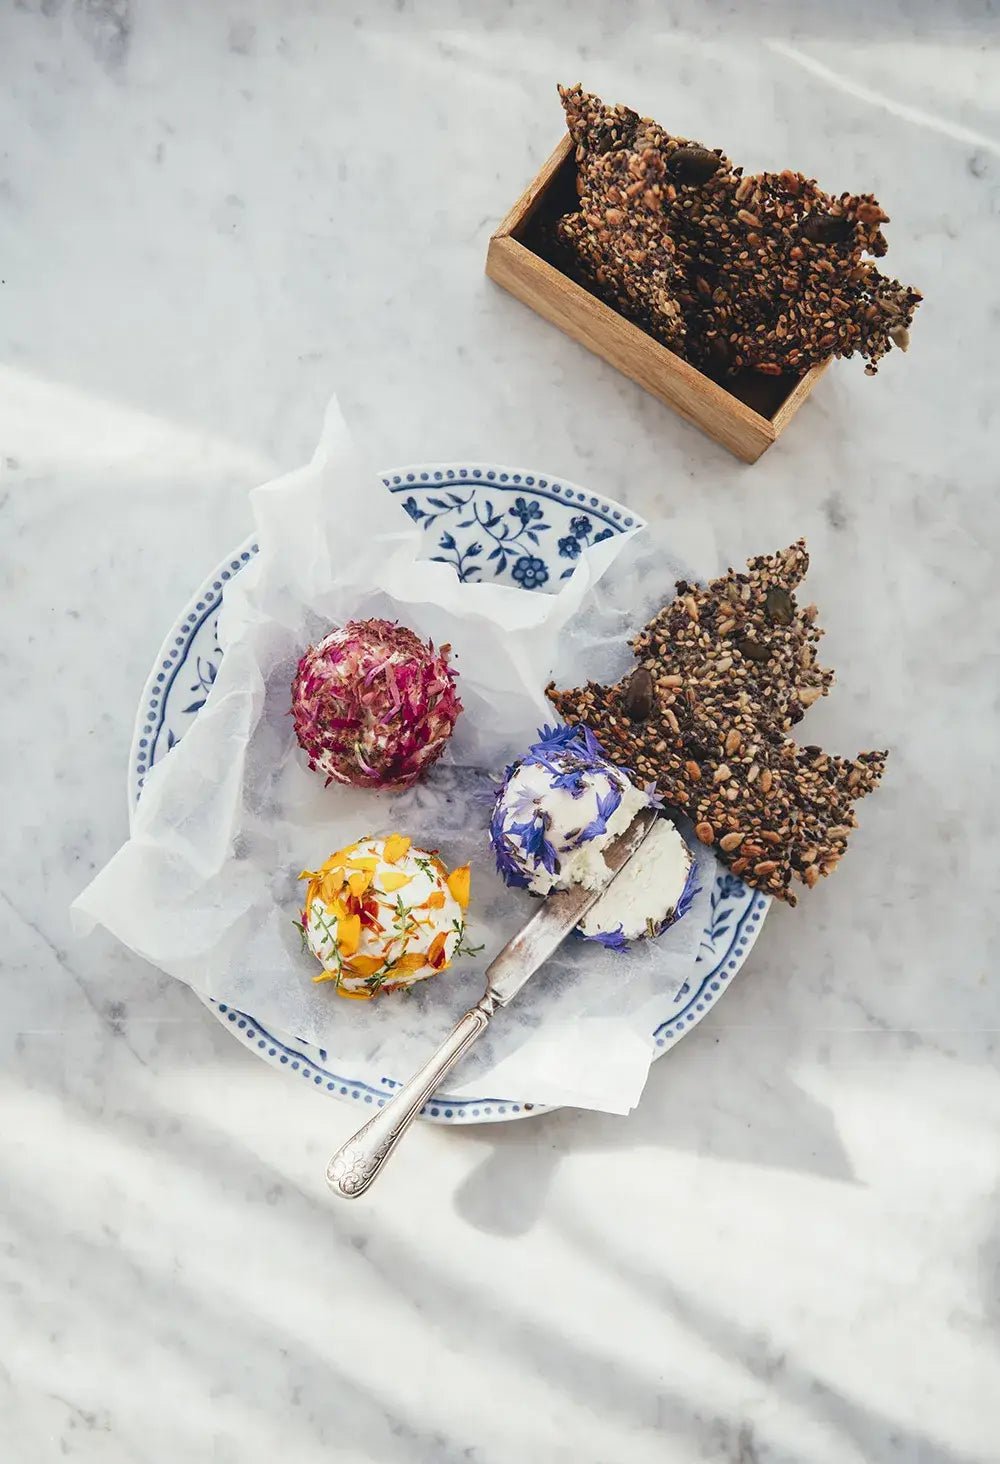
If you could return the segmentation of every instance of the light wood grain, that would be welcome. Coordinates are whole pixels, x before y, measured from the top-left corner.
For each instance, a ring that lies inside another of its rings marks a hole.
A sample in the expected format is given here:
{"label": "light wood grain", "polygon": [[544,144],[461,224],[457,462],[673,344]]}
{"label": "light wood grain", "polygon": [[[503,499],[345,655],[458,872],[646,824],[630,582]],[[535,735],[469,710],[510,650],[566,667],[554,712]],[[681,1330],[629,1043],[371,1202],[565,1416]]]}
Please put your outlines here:
{"label": "light wood grain", "polygon": [[537,312],[652,393],[747,462],[754,462],[776,438],[773,425],[599,300],[510,237],[491,239],[487,260],[487,274]]}
{"label": "light wood grain", "polygon": [[783,431],[829,365],[828,361],[804,374],[772,417],[766,418],[672,352],[528,248],[518,239],[574,149],[571,138],[566,134],[501,223],[490,241],[486,264],[486,274],[520,300],[623,373],[746,462],[755,462]]}

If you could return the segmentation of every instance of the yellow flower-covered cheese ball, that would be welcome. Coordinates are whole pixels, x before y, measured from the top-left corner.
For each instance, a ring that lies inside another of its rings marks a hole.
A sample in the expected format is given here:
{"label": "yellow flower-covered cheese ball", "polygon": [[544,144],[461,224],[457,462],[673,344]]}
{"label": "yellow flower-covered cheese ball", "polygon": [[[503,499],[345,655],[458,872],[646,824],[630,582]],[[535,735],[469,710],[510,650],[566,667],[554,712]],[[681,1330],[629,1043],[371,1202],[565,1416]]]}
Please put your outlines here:
{"label": "yellow flower-covered cheese ball", "polygon": [[437,854],[414,847],[407,836],[394,834],[385,839],[366,837],[334,853],[316,871],[304,870],[299,878],[308,881],[301,925],[303,939],[324,969],[314,980],[334,982],[340,995],[362,999],[404,988],[446,970],[457,953],[465,950],[465,916],[469,895],[469,870],[466,866],[449,873]]}

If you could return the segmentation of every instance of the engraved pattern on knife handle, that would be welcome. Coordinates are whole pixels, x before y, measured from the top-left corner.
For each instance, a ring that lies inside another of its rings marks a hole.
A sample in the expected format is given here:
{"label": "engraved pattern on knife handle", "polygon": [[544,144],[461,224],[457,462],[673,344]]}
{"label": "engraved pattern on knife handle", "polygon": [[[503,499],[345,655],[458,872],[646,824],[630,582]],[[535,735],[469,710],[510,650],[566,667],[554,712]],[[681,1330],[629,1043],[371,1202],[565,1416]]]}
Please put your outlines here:
{"label": "engraved pattern on knife handle", "polygon": [[381,1111],[377,1113],[339,1149],[330,1161],[326,1174],[328,1185],[343,1198],[355,1198],[364,1193],[373,1182],[406,1130],[446,1075],[485,1029],[500,1004],[492,992],[488,990],[476,1005],[467,1011],[435,1053]]}

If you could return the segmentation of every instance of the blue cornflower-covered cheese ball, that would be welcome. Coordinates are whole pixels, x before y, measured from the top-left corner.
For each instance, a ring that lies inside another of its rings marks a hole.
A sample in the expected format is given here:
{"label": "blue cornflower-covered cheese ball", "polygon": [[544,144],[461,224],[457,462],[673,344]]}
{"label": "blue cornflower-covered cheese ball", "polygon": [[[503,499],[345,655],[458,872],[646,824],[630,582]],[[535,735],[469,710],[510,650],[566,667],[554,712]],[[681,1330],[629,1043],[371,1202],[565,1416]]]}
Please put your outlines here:
{"label": "blue cornflower-covered cheese ball", "polygon": [[[661,806],[653,788],[637,788],[626,771],[610,762],[588,727],[541,728],[538,740],[519,761],[508,769],[496,799],[489,830],[499,872],[507,883],[543,896],[576,883],[594,889],[608,877],[601,851],[629,826],[641,808]],[[684,915],[697,891],[694,860],[683,837],[671,821],[661,818],[629,864],[628,872],[590,909],[578,928],[581,934],[613,948],[625,948],[631,939],[659,933]]]}

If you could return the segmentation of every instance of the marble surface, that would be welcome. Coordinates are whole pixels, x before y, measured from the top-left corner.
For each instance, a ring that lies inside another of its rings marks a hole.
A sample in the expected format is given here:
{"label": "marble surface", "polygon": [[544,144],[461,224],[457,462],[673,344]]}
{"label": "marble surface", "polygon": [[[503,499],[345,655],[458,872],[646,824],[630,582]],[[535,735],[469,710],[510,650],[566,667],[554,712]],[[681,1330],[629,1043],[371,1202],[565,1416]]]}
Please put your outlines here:
{"label": "marble surface", "polygon": [[[997,951],[996,236],[1000,171],[996,18],[976,4],[702,5],[337,5],[299,0],[10,0],[0,8],[0,745],[4,775],[0,853],[0,1453],[11,1464],[273,1460],[797,1464],[965,1464],[999,1457],[1000,1218]],[[332,389],[378,464],[467,455],[545,467],[684,527],[697,518],[729,559],[808,536],[838,691],[811,715],[813,737],[844,751],[888,741],[891,769],[842,870],[794,911],[776,910],[735,989],[652,1073],[641,1107],[627,1120],[567,1112],[499,1128],[414,1131],[368,1201],[349,1207],[327,1197],[322,1168],[358,1115],[258,1065],[183,989],[100,937],[73,940],[67,904],[126,835],[125,766],[134,706],[162,631],[201,575],[248,530],[247,488],[306,456]],[[748,470],[482,278],[487,236],[561,132],[554,83],[577,79],[735,151],[749,167],[794,164],[838,188],[871,187],[892,213],[890,265],[926,290],[909,357],[893,355],[873,382],[852,362],[832,370],[779,445]]]}

